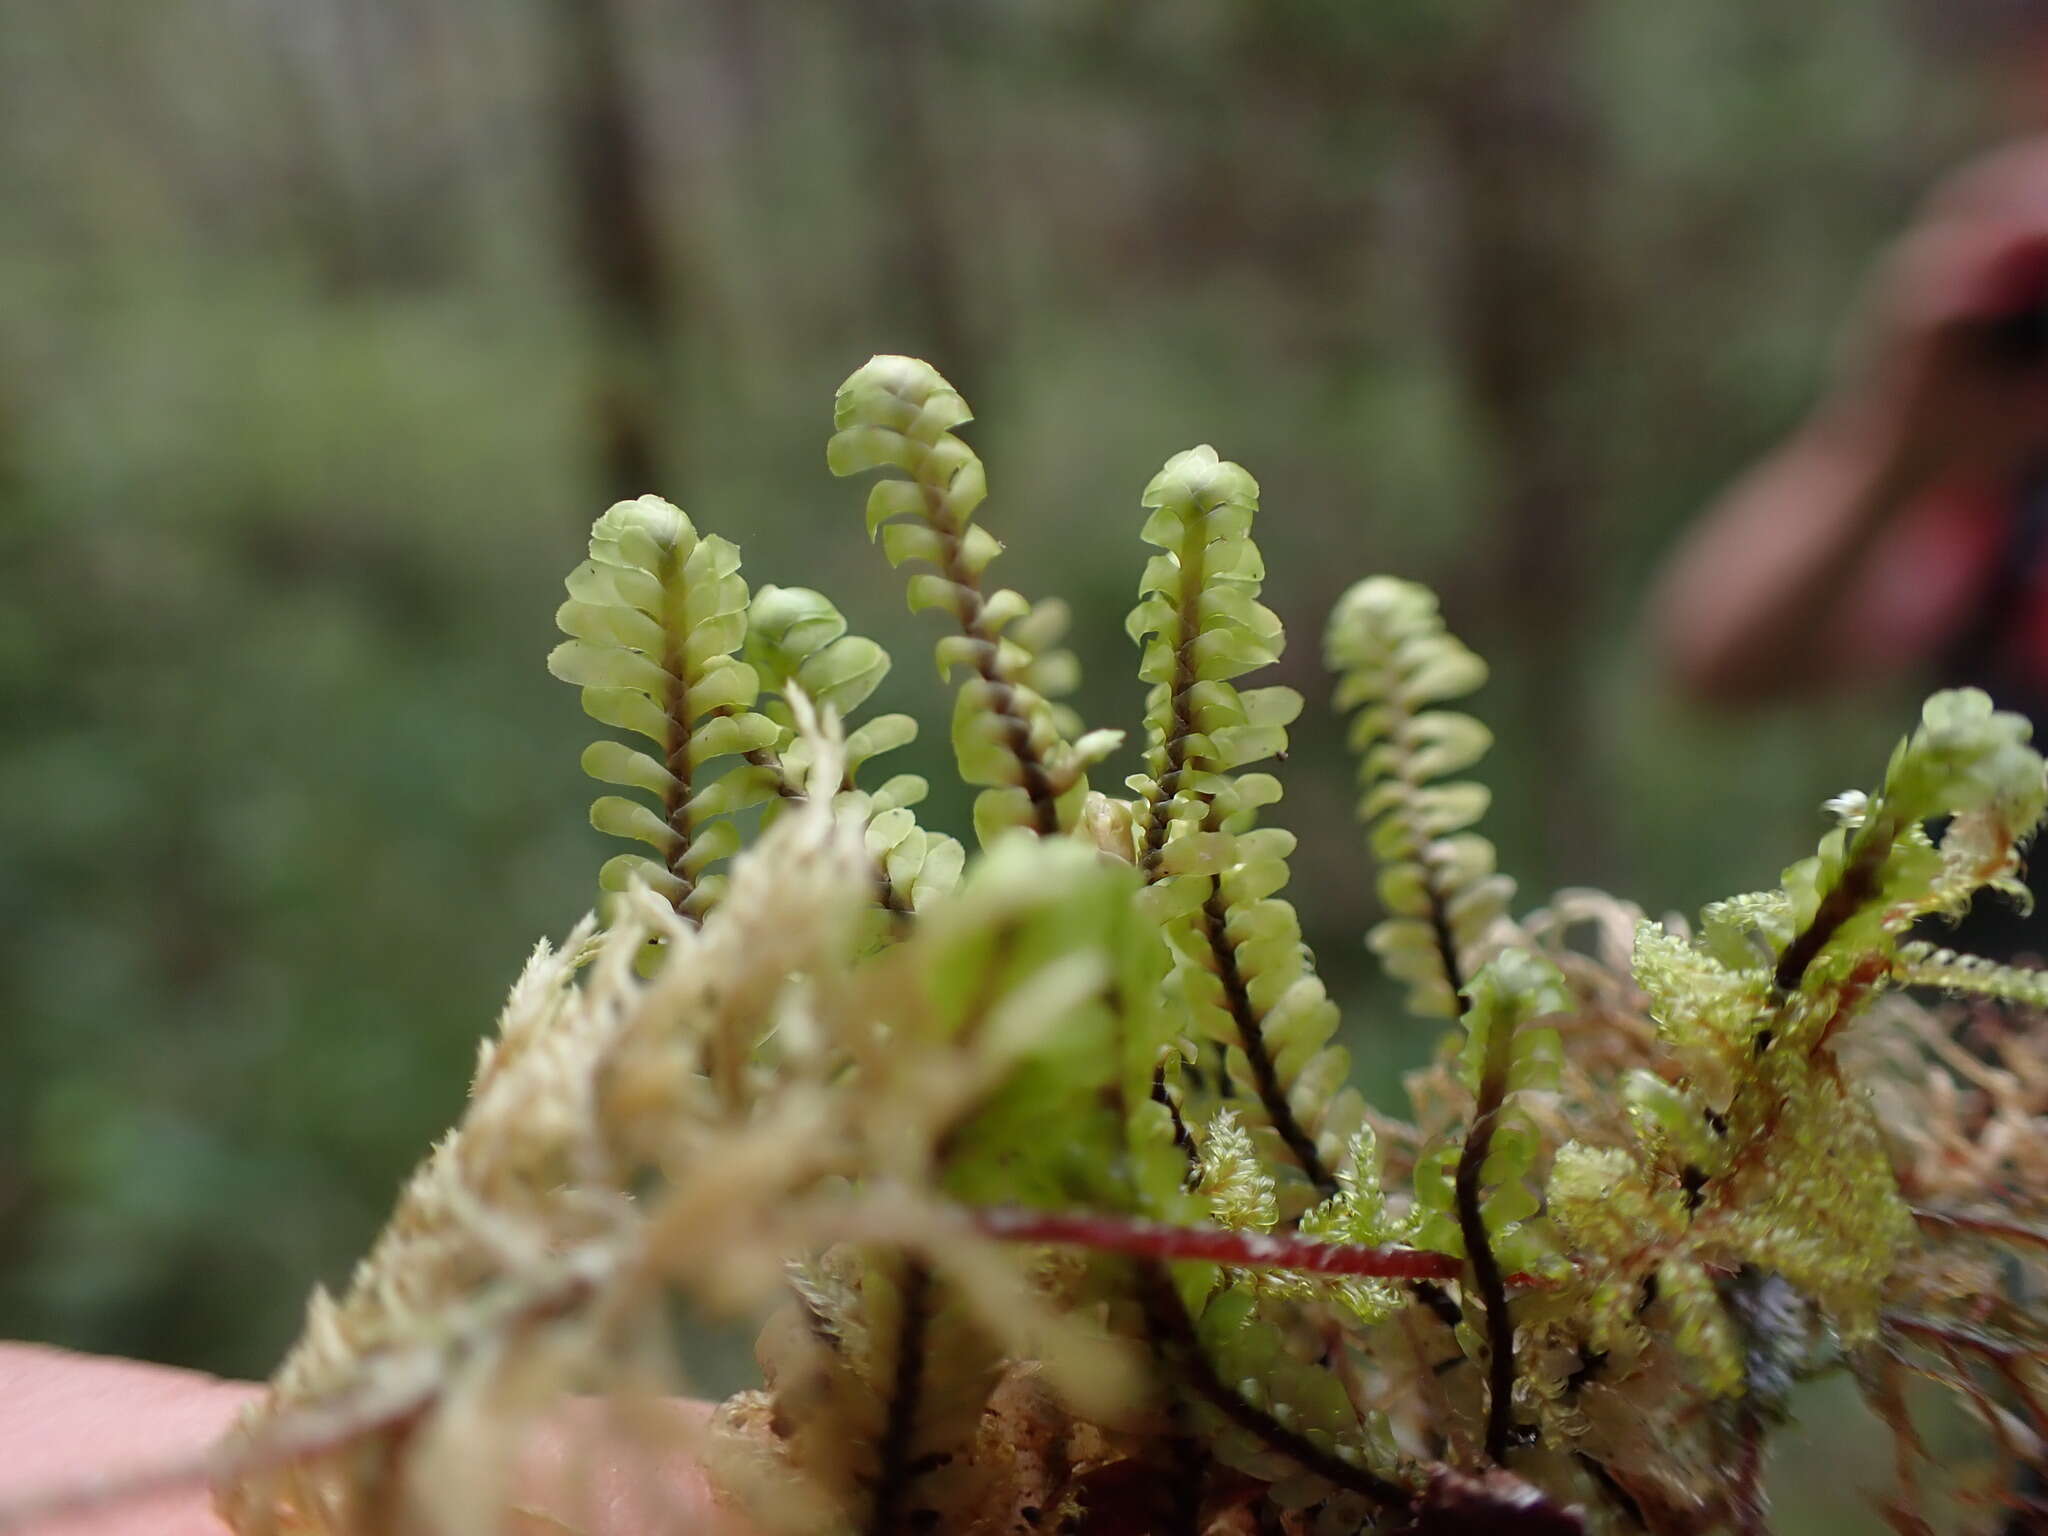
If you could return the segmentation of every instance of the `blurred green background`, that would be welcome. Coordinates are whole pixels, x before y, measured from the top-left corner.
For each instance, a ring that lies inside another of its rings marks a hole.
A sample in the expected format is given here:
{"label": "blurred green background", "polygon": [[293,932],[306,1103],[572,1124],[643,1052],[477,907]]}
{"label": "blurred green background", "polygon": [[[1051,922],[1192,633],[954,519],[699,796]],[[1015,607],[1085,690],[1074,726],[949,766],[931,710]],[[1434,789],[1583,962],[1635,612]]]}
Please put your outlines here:
{"label": "blurred green background", "polygon": [[[1545,0],[80,0],[0,10],[0,1332],[260,1374],[291,1338],[308,1283],[345,1277],[411,1162],[456,1110],[476,1041],[525,950],[581,914],[601,855],[575,759],[591,728],[542,666],[561,578],[608,499],[656,489],[744,545],[752,579],[823,586],[899,659],[882,702],[943,720],[928,644],[822,458],[833,386],[874,350],[926,354],[976,403],[1006,583],[1072,599],[1091,723],[1134,725],[1139,697],[1121,624],[1139,568],[1137,492],[1170,451],[1207,440],[1261,477],[1270,599],[1296,637],[1285,678],[1321,700],[1316,635],[1344,583],[1383,568],[1437,584],[1455,625],[1493,661],[1495,833],[1526,894],[1599,883],[1664,910],[1762,883],[1813,840],[1821,796],[1868,777],[1906,715],[1903,695],[1713,722],[1670,699],[1640,638],[1647,579],[1679,528],[1809,403],[1867,264],[1938,173],[2023,118],[2031,6],[1959,0]],[[1309,710],[1279,819],[1306,832],[1295,888],[1367,1075],[1380,1084],[1427,1043],[1375,990],[1358,938],[1373,916],[1335,723]],[[938,783],[948,776],[942,727],[914,750]],[[964,796],[939,793],[935,815],[964,828]]]}

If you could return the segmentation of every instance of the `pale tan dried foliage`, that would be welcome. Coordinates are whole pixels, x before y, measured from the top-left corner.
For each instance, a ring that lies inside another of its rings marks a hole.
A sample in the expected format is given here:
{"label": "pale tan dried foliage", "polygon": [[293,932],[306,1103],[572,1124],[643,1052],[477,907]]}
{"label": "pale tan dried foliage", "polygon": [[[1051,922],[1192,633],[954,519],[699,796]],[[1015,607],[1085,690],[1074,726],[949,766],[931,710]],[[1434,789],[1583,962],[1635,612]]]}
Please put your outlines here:
{"label": "pale tan dried foliage", "polygon": [[[1113,1421],[1129,1396],[1130,1362],[1097,1329],[1048,1305],[1048,1278],[963,1224],[931,1191],[935,1149],[1007,1067],[1001,1049],[916,1052],[899,1062],[878,1019],[918,1005],[887,953],[853,969],[861,919],[874,894],[859,816],[831,807],[841,768],[837,742],[803,712],[818,793],[778,819],[734,865],[725,898],[699,927],[647,892],[625,905],[602,935],[586,920],[561,947],[535,950],[481,1054],[466,1115],[411,1179],[389,1225],[340,1299],[315,1293],[303,1336],[238,1432],[254,1469],[220,1491],[220,1511],[243,1536],[494,1532],[515,1493],[515,1462],[532,1429],[567,1393],[604,1394],[612,1406],[601,1431],[655,1465],[678,1456],[711,1464],[754,1528],[827,1529],[875,1441],[842,1434],[822,1445],[753,1432],[768,1398],[736,1399],[713,1426],[650,1409],[657,1396],[687,1391],[665,1316],[676,1293],[711,1311],[757,1316],[790,1295],[789,1254],[818,1255],[795,1276],[798,1292],[849,1272],[848,1243],[917,1267],[946,1299],[918,1324],[953,1362],[934,1383],[994,1375],[1004,1354],[1040,1363],[1011,1369],[994,1397],[1017,1434],[987,1437],[978,1474],[954,1479],[976,1504],[1028,1504],[1052,1472],[1031,1463],[1030,1444],[1074,1434],[1041,1382],[1056,1378],[1061,1401]],[[820,1371],[813,1382],[779,1382],[785,1395],[863,1389],[860,1373]],[[942,1400],[927,1403],[927,1420],[977,1425],[987,1382],[949,1422]],[[831,1424],[858,1427],[883,1406],[838,1403]],[[878,1335],[889,1323],[870,1275],[863,1315]],[[874,1092],[832,1092],[850,1059]],[[1014,1002],[1059,1011],[1062,999],[1042,991]],[[976,1509],[954,1506],[961,1530],[976,1525]],[[1099,976],[1069,975],[1065,986],[1096,987]],[[986,1362],[979,1372],[957,1368],[967,1352]],[[833,1345],[887,1349],[881,1338]]]}

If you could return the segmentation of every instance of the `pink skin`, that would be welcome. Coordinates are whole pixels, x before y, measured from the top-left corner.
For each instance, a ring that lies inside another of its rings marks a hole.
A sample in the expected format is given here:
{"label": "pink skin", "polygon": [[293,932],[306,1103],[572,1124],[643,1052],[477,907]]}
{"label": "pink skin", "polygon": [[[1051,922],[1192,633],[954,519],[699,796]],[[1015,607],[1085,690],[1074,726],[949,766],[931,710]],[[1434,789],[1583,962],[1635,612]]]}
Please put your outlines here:
{"label": "pink skin", "polygon": [[1967,168],[1938,190],[1921,218],[1882,263],[1834,388],[1797,432],[1732,488],[1692,529],[1665,572],[1653,605],[1654,624],[1674,675],[1693,695],[1714,702],[1747,703],[1897,674],[1934,660],[1970,620],[2024,468],[2048,453],[2048,367],[2005,364],[1984,345],[1984,328],[2001,317],[2048,303],[2048,137],[2015,144]]}
{"label": "pink skin", "polygon": [[[121,1360],[83,1356],[39,1345],[0,1344],[0,1508],[31,1493],[115,1480],[199,1455],[230,1426],[238,1410],[256,1396],[257,1388],[191,1372]],[[212,1515],[205,1488],[189,1485],[77,1517],[37,1522],[26,1529],[36,1536],[221,1536],[225,1529]]]}
{"label": "pink skin", "polygon": [[[0,1343],[0,1521],[19,1500],[126,1483],[169,1469],[194,1467],[261,1389],[174,1368],[81,1355],[41,1345]],[[507,1528],[534,1536],[572,1532],[594,1536],[630,1536],[641,1530],[717,1529],[729,1524],[696,1469],[669,1464],[654,1472],[628,1451],[593,1457],[592,1444],[608,1437],[591,1404],[580,1404],[553,1420],[522,1460],[523,1518]],[[0,1525],[6,1536],[227,1536],[227,1528],[214,1516],[203,1479],[190,1476],[152,1492],[22,1526]],[[656,1411],[694,1421],[707,1411],[700,1403],[658,1404]]]}

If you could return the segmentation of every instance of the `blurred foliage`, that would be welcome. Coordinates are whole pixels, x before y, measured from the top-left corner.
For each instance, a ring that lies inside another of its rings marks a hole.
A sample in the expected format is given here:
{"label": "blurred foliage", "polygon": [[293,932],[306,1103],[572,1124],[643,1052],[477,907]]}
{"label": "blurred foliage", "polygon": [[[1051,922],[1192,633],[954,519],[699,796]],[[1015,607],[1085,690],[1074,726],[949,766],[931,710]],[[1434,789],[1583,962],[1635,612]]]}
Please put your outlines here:
{"label": "blurred foliage", "polygon": [[[308,1277],[339,1278],[426,1138],[447,1122],[475,1043],[521,954],[580,914],[600,839],[583,825],[575,701],[543,678],[558,573],[614,493],[656,489],[740,540],[760,578],[841,592],[855,627],[910,657],[920,630],[880,589],[818,455],[819,398],[871,351],[927,353],[987,412],[979,444],[1018,544],[1004,579],[1073,597],[1089,723],[1130,726],[1122,616],[1145,479],[1171,448],[1206,439],[1261,479],[1270,601],[1304,635],[1357,573],[1395,568],[1437,585],[1456,626],[1496,661],[1495,835],[1532,897],[1554,883],[1610,883],[1674,908],[1771,880],[1769,850],[1809,842],[1839,764],[1865,760],[1906,718],[1890,699],[1714,724],[1665,701],[1637,636],[1645,578],[1679,526],[1811,398],[1866,263],[1939,170],[2010,124],[1993,89],[1999,41],[1955,8],[1833,0],[1693,6],[1334,0],[786,0],[289,0],[86,0],[0,16],[0,1331],[254,1373],[291,1337]],[[1304,837],[1296,880],[1319,891],[1317,948],[1363,1071],[1384,1080],[1424,1045],[1369,985],[1360,934],[1378,917],[1351,837]],[[1298,831],[1346,825],[1350,788],[1337,725],[1308,711],[1279,820]],[[661,483],[622,486],[611,442],[638,416]],[[1671,842],[1669,827],[1747,821],[1756,838]],[[937,697],[924,668],[903,666],[876,702]],[[943,734],[903,755],[943,784]],[[1307,646],[1280,679],[1320,693]],[[933,805],[932,821],[964,831],[965,802]]]}

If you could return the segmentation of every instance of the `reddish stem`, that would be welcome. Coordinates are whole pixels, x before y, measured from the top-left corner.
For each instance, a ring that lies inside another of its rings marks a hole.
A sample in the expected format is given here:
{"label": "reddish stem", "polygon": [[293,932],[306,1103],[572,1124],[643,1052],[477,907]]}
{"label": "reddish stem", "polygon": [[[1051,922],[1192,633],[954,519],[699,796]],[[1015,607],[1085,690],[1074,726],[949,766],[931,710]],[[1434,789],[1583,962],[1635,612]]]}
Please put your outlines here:
{"label": "reddish stem", "polygon": [[1324,1243],[1292,1235],[1177,1226],[1102,1213],[1041,1211],[1015,1208],[988,1208],[972,1211],[968,1217],[983,1234],[1003,1240],[1068,1245],[1159,1260],[1205,1260],[1249,1268],[1272,1268],[1308,1273],[1404,1280],[1446,1280],[1458,1278],[1464,1266],[1456,1257],[1403,1247]]}
{"label": "reddish stem", "polygon": [[1961,1325],[1945,1323],[1938,1319],[1887,1311],[1881,1319],[1885,1328],[1895,1333],[1933,1347],[1969,1352],[1997,1365],[2039,1360],[2048,1355],[2048,1347]]}
{"label": "reddish stem", "polygon": [[2048,1229],[2000,1217],[1914,1207],[1911,1213],[1918,1224],[1931,1230],[1954,1232],[2033,1247],[2048,1248]]}

